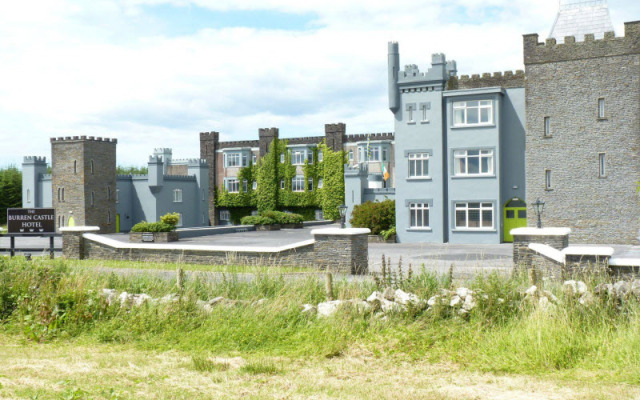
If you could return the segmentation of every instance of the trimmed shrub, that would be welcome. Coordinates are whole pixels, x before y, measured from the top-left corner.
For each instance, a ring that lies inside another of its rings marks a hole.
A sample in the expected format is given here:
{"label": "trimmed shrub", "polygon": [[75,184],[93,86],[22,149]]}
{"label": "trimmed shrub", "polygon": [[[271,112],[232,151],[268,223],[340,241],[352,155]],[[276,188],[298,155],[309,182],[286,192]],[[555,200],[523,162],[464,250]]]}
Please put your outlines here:
{"label": "trimmed shrub", "polygon": [[172,225],[161,222],[150,222],[142,221],[131,228],[131,232],[169,232],[175,230],[175,225]]}
{"label": "trimmed shrub", "polygon": [[354,206],[350,223],[354,227],[370,228],[372,234],[376,235],[395,226],[395,200],[385,200],[381,202],[372,202],[370,201]]}
{"label": "trimmed shrub", "polygon": [[168,213],[160,217],[160,222],[164,223],[165,224],[171,225],[175,227],[178,223],[180,217],[178,213]]}
{"label": "trimmed shrub", "polygon": [[278,224],[278,222],[272,218],[267,217],[259,215],[255,216],[246,216],[241,219],[241,224],[244,225],[273,225]]}

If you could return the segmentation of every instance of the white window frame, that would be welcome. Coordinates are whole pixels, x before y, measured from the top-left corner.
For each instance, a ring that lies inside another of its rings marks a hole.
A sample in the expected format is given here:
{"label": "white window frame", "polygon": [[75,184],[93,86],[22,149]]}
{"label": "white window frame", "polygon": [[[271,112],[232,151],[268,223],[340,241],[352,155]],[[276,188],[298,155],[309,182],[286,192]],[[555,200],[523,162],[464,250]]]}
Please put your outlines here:
{"label": "white window frame", "polygon": [[236,178],[230,178],[226,180],[226,188],[228,193],[239,193],[240,183],[238,179]]}
{"label": "white window frame", "polygon": [[281,179],[280,184],[280,189],[283,190],[285,189],[285,180],[283,179]]}
{"label": "white window frame", "polygon": [[305,152],[302,150],[295,150],[291,152],[291,161],[292,165],[304,165],[305,157]]}
{"label": "white window frame", "polygon": [[295,192],[304,192],[305,190],[305,181],[303,176],[297,176],[293,178],[292,179],[292,191]]}
{"label": "white window frame", "polygon": [[410,229],[430,229],[430,208],[428,203],[409,203],[409,223]]}
{"label": "white window frame", "polygon": [[605,119],[605,99],[603,98],[599,98],[598,101],[598,118],[601,119]]}
{"label": "white window frame", "polygon": [[309,164],[313,164],[313,153],[310,149],[308,152],[307,150],[307,163]]}
{"label": "white window frame", "polygon": [[285,161],[285,155],[286,154],[282,153],[280,155],[280,163],[284,163]]}
{"label": "white window frame", "polygon": [[598,177],[600,178],[604,178],[607,176],[606,173],[606,153],[599,153],[598,156]]}
{"label": "white window frame", "polygon": [[257,188],[257,181],[254,180],[252,183],[252,190],[256,190]]}
{"label": "white window frame", "polygon": [[422,115],[422,121],[420,122],[429,122],[428,118],[427,117],[427,112],[428,108],[426,103],[421,105]]}
{"label": "white window frame", "polygon": [[[493,125],[493,100],[469,100],[467,101],[459,101],[453,103],[453,127],[463,127],[482,126]],[[478,122],[469,122],[469,115],[471,110],[476,110],[478,119]],[[482,110],[488,110],[488,119],[485,121],[482,120]],[[459,122],[457,116],[461,116],[460,120]]]}
{"label": "white window frame", "polygon": [[313,178],[309,177],[311,178],[308,178],[308,191],[313,191]]}
{"label": "white window frame", "polygon": [[231,220],[230,211],[225,209],[221,210],[220,211],[220,220],[223,221],[229,221]]}
{"label": "white window frame", "polygon": [[248,192],[248,181],[249,180],[245,179],[243,181],[243,191],[244,193]]}
{"label": "white window frame", "polygon": [[225,167],[240,167],[241,165],[241,157],[240,153],[225,153],[226,159],[226,163]]}
{"label": "white window frame", "polygon": [[242,166],[244,167],[248,166],[248,154],[242,154]]}
{"label": "white window frame", "polygon": [[182,198],[182,189],[174,189],[173,192],[173,202],[176,203],[182,203],[183,199]]}
{"label": "white window frame", "polygon": [[544,131],[543,136],[546,137],[551,137],[552,135],[551,130],[550,117],[546,116],[548,117],[544,117]]}
{"label": "white window frame", "polygon": [[369,151],[370,153],[368,159],[369,162],[379,162],[380,160],[380,146],[370,146]]}
{"label": "white window frame", "polygon": [[252,156],[252,163],[255,165],[257,162],[257,156],[258,155],[254,154]]}
{"label": "white window frame", "polygon": [[[494,226],[495,210],[494,203],[488,202],[455,202],[454,209],[454,229],[457,230],[488,230],[486,231],[494,230]],[[478,211],[478,226],[469,226],[470,219],[469,217],[471,212],[475,212]],[[485,219],[483,213],[490,211],[491,215],[490,220],[492,226],[484,226]],[[464,212],[465,218],[465,225],[463,226],[458,225],[458,212]]]}
{"label": "white window frame", "polygon": [[[454,150],[454,176],[472,177],[477,176],[494,176],[494,149],[466,149],[464,150]],[[469,172],[469,159],[477,157],[479,171],[476,173]],[[487,171],[483,171],[483,159],[487,159]],[[478,154],[469,155],[469,152],[477,152]],[[464,159],[464,171],[461,163]]]}
{"label": "white window frame", "polygon": [[322,162],[323,160],[323,154],[322,150],[318,150],[318,162]]}
{"label": "white window frame", "polygon": [[[429,172],[429,164],[430,154],[423,152],[409,153],[409,160],[408,171],[409,179],[422,179],[430,177]],[[418,167],[420,164],[420,174],[417,173],[419,168]],[[425,169],[424,167],[426,163],[426,174],[424,173]],[[414,167],[412,175],[412,163]]]}
{"label": "white window frame", "polygon": [[323,187],[323,178],[319,178],[318,181],[317,187],[318,189],[322,189]]}
{"label": "white window frame", "polygon": [[354,160],[354,152],[353,150],[349,150],[348,154],[348,158],[349,162],[353,162]]}
{"label": "white window frame", "polygon": [[183,225],[183,217],[182,213],[178,213],[179,219],[177,224],[175,225],[178,227],[182,227]]}

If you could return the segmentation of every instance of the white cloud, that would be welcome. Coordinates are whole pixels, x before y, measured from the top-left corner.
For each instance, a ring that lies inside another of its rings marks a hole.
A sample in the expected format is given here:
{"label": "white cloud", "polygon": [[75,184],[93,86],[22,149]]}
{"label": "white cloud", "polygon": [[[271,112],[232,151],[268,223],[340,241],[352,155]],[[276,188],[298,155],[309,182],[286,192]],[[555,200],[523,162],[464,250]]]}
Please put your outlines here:
{"label": "white cloud", "polygon": [[[551,26],[557,5],[556,0],[484,0],[372,1],[226,0],[91,0],[46,0],[0,3],[0,117],[0,165],[20,162],[21,156],[49,154],[49,136],[90,135],[119,138],[118,156],[120,164],[141,164],[154,147],[173,147],[178,158],[198,156],[198,131],[219,130],[225,140],[257,138],[257,128],[278,126],[282,136],[322,135],[324,123],[345,122],[350,133],[393,130],[393,122],[386,103],[386,53],[388,40],[400,41],[401,64],[419,64],[422,70],[428,67],[431,53],[443,52],[457,61],[461,75],[522,68],[521,34],[538,32],[544,37]],[[168,4],[204,7],[214,11],[263,10],[314,15],[312,29],[302,31],[237,28],[204,29],[189,35],[171,37],[149,28],[156,18],[147,12],[150,4]]]}

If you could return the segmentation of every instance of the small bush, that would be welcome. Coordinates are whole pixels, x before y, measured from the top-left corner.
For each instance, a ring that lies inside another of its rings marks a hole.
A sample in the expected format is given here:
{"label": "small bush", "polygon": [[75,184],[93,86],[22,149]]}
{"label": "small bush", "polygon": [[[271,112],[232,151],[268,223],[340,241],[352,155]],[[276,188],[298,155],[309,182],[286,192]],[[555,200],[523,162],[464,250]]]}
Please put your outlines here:
{"label": "small bush", "polygon": [[393,226],[387,230],[382,230],[380,233],[380,234],[384,240],[389,240],[392,236],[396,235],[396,228],[397,227]]}
{"label": "small bush", "polygon": [[271,218],[263,216],[257,215],[259,216],[247,216],[242,218],[241,220],[241,224],[244,225],[272,225],[277,224],[279,223],[275,220]]}
{"label": "small bush", "polygon": [[376,235],[395,226],[395,200],[385,200],[381,202],[370,202],[370,201],[354,206],[350,222],[353,227],[369,228],[371,230],[371,234]]}
{"label": "small bush", "polygon": [[178,224],[179,220],[180,217],[178,213],[168,213],[160,217],[160,222],[170,225],[176,226]]}
{"label": "small bush", "polygon": [[202,356],[193,356],[192,359],[193,364],[193,368],[197,371],[202,372],[225,371],[229,369],[230,365],[226,362],[218,362]]}
{"label": "small bush", "polygon": [[274,363],[270,361],[262,360],[248,363],[243,366],[240,370],[243,372],[254,375],[262,374],[275,375],[283,371]]}
{"label": "small bush", "polygon": [[131,232],[168,232],[172,231],[176,229],[175,225],[172,225],[161,222],[154,222],[150,223],[145,221],[142,221],[131,228]]}

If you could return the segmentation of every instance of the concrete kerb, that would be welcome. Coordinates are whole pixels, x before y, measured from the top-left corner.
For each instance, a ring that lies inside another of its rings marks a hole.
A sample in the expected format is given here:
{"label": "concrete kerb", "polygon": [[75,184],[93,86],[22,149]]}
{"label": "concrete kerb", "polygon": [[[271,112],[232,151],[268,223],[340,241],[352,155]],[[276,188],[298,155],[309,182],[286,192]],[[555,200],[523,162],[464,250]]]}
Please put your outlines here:
{"label": "concrete kerb", "polygon": [[109,259],[137,261],[181,262],[199,264],[218,264],[222,265],[242,263],[254,264],[266,262],[270,265],[314,266],[337,272],[356,274],[368,273],[368,244],[367,239],[370,229],[343,229],[329,228],[312,230],[313,240],[304,241],[285,246],[271,247],[220,246],[177,244],[125,243],[94,233],[100,230],[96,227],[73,227],[61,229],[63,236],[63,253],[66,258],[75,259]]}

